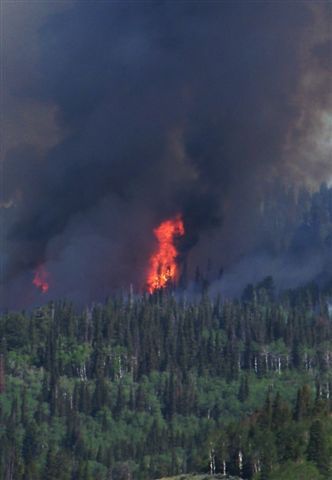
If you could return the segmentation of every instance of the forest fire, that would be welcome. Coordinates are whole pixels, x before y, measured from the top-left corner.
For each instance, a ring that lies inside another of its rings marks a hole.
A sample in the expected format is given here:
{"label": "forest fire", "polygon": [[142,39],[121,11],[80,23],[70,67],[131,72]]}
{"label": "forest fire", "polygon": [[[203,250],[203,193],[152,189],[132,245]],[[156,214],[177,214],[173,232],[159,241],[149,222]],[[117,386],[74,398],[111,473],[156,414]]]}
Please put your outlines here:
{"label": "forest fire", "polygon": [[32,283],[39,289],[41,293],[47,293],[49,289],[49,285],[48,281],[49,277],[49,273],[48,273],[43,265],[39,265],[41,266],[38,266],[34,273],[34,278]]}
{"label": "forest fire", "polygon": [[150,294],[165,287],[172,282],[176,281],[179,275],[177,262],[178,252],[174,242],[177,237],[183,236],[185,232],[183,222],[181,216],[179,215],[174,218],[166,220],[153,230],[158,242],[158,248],[152,255],[150,259],[150,267],[147,278],[147,288]]}

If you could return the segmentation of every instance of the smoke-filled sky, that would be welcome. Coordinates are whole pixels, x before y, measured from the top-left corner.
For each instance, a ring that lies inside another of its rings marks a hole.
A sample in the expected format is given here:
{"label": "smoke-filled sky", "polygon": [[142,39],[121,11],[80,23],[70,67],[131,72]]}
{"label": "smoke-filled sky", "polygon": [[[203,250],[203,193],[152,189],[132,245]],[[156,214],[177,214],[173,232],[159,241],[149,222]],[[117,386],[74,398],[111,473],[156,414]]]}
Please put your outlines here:
{"label": "smoke-filled sky", "polygon": [[1,226],[2,304],[11,307],[25,307],[41,301],[39,292],[32,284],[34,269],[43,264],[50,274],[50,289],[45,298],[67,297],[82,303],[101,299],[113,291],[133,285],[137,291],[143,288],[149,256],[154,247],[153,228],[166,217],[183,214],[187,234],[184,247],[192,269],[210,260],[221,265],[230,265],[255,244],[257,232],[252,226],[251,211],[274,180],[313,186],[332,177],[331,143],[332,123],[331,75],[332,65],[332,3],[327,1],[178,1],[16,1],[1,0],[2,175],[0,206]]}

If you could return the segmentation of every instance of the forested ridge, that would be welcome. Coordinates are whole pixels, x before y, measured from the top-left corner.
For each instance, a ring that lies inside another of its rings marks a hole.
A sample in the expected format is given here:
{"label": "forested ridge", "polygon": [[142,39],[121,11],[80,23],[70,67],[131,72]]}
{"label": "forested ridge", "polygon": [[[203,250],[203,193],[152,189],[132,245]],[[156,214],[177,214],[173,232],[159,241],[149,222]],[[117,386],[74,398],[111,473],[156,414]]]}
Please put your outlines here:
{"label": "forested ridge", "polygon": [[219,298],[211,299],[206,291],[197,299],[177,298],[166,289],[153,295],[118,297],[79,312],[68,302],[51,303],[34,311],[2,314],[0,320],[1,356],[0,434],[1,448],[0,478],[9,479],[99,480],[152,479],[189,472],[224,473],[247,479],[305,479],[304,472],[310,472],[310,479],[331,478],[332,423],[331,419],[332,359],[331,288],[312,285],[276,294],[271,277],[246,289],[241,300],[226,301]]}

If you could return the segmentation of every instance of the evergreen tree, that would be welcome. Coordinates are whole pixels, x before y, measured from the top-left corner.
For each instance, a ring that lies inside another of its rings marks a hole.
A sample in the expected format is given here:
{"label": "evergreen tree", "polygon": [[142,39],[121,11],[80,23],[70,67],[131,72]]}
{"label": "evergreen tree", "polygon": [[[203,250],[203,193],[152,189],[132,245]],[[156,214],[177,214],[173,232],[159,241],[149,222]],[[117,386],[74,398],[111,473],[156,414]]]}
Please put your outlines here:
{"label": "evergreen tree", "polygon": [[330,453],[328,449],[328,445],[326,433],[322,422],[319,418],[313,421],[310,429],[310,433],[309,442],[307,450],[307,454],[308,460],[313,462],[318,468],[321,473],[328,478],[331,466],[331,458]]}

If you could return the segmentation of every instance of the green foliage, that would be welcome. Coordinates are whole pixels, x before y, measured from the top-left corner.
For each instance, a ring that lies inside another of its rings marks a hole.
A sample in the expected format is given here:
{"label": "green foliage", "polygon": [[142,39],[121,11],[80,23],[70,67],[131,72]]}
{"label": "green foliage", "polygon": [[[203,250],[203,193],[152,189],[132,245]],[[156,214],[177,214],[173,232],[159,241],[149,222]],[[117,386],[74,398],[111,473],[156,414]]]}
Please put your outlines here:
{"label": "green foliage", "polygon": [[270,480],[323,480],[323,478],[320,474],[316,467],[308,462],[296,463],[287,462],[287,463],[281,466],[270,476]]}
{"label": "green foliage", "polygon": [[189,304],[175,298],[167,291],[129,301],[123,298],[110,299],[106,303],[77,313],[69,303],[50,304],[30,313],[8,313],[0,316],[0,335],[5,357],[6,389],[0,396],[0,478],[44,480],[116,480],[127,479],[144,480],[193,471],[209,473],[212,468],[220,475],[224,470],[233,477],[268,479],[299,478],[308,470],[310,479],[329,478],[332,442],[331,401],[332,378],[330,374],[332,337],[330,321],[323,318],[331,292],[310,287],[288,292],[277,298],[271,278],[249,288],[242,301],[224,302],[209,299],[205,292],[200,302]]}

